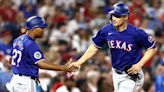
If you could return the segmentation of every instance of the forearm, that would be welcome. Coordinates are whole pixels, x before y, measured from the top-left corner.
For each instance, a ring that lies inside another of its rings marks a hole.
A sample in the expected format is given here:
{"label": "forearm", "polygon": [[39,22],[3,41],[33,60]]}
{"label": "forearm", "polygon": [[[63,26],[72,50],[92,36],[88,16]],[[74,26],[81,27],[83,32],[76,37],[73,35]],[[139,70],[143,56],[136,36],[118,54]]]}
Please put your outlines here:
{"label": "forearm", "polygon": [[93,44],[89,46],[89,47],[83,55],[77,62],[79,65],[80,63],[80,65],[84,63],[91,58],[97,53],[98,50],[97,46],[96,48]]}
{"label": "forearm", "polygon": [[154,48],[152,49],[148,49],[145,53],[144,55],[138,63],[141,67],[154,55],[156,53],[157,49],[158,48]]}
{"label": "forearm", "polygon": [[37,62],[38,67],[42,69],[50,70],[61,71],[65,71],[65,69],[64,65],[60,65],[54,64],[47,62],[45,60],[41,60]]}

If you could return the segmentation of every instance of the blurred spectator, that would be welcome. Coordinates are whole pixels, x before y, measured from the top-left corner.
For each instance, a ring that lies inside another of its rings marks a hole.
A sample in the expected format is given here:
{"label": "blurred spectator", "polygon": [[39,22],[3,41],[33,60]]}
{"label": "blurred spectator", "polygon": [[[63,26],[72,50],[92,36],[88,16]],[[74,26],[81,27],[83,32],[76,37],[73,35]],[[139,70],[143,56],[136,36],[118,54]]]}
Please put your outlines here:
{"label": "blurred spectator", "polygon": [[[37,15],[37,7],[36,6],[29,3],[29,0],[23,0],[22,4],[19,6],[19,10],[22,11],[25,18],[29,18],[29,17]],[[46,1],[47,1],[48,0],[46,0]]]}
{"label": "blurred spectator", "polygon": [[12,40],[11,33],[10,31],[3,31],[1,32],[0,33],[0,40],[1,38],[0,43],[0,50],[3,54],[8,55],[12,54],[11,53],[12,46],[11,41]]}
{"label": "blurred spectator", "polygon": [[80,28],[80,30],[79,28],[74,36],[73,35],[72,42],[72,47],[77,49],[78,53],[84,53],[87,48],[91,43],[90,40],[91,38],[89,33],[88,30],[87,30]]}
{"label": "blurred spectator", "polygon": [[144,6],[144,0],[133,0],[132,3],[132,5],[130,7],[130,11],[131,11],[129,19],[129,23],[134,24],[132,25],[140,26],[141,24],[141,22],[144,16],[146,16],[146,12]]}
{"label": "blurred spectator", "polygon": [[0,75],[4,75],[2,76],[0,76],[0,91],[3,92],[8,92],[7,87],[6,89],[6,84],[10,82],[11,79],[13,74],[12,74],[11,70],[11,66],[10,61],[5,60],[4,59],[3,64],[5,68],[5,71],[0,71]]}
{"label": "blurred spectator", "polygon": [[74,48],[70,49],[66,54],[65,52],[62,57],[62,62],[59,64],[63,64],[67,62],[67,60],[68,62],[70,58],[74,60],[77,60],[79,56],[77,50]]}
{"label": "blurred spectator", "polygon": [[54,22],[57,24],[66,23],[68,18],[64,11],[63,7],[56,7],[56,12],[54,16]]}
{"label": "blurred spectator", "polygon": [[154,92],[154,90],[152,91],[147,91],[150,90],[153,84],[153,82],[150,75],[151,74],[147,71],[148,70],[144,68],[143,70],[144,72],[144,84],[141,90],[141,92],[143,91],[144,92]]}
{"label": "blurred spectator", "polygon": [[79,11],[75,11],[75,15],[73,20],[72,18],[68,23],[67,25],[67,29],[69,33],[69,34],[73,35],[75,32],[75,31],[79,29],[79,24],[81,21],[81,16],[83,15],[80,15]]}
{"label": "blurred spectator", "polygon": [[60,55],[64,55],[65,52],[66,54],[69,50],[69,43],[66,41],[62,40],[58,40],[57,43],[57,47],[60,54]]}
{"label": "blurred spectator", "polygon": [[149,28],[148,29],[148,25],[150,21],[150,17],[148,16],[144,16],[146,17],[143,17],[142,23],[140,27],[148,34],[152,36],[153,38],[155,35],[155,33],[153,29]]}
{"label": "blurred spectator", "polygon": [[93,59],[94,60],[93,63],[96,64],[99,68],[100,72],[102,73],[106,72],[104,73],[109,73],[111,70],[111,66],[112,68],[111,63],[111,58],[103,51],[99,51],[95,56]]}
{"label": "blurred spectator", "polygon": [[48,27],[47,27],[45,32],[44,33],[45,35],[43,39],[42,40],[42,47],[43,45],[46,49],[47,48],[51,46],[50,39],[50,37],[54,29],[55,25],[53,22],[53,16],[48,15],[46,16],[45,17],[46,23],[49,24]]}
{"label": "blurred spectator", "polygon": [[53,15],[57,12],[55,12],[55,8],[53,0],[44,0],[44,4],[38,9],[38,15],[42,17],[49,16],[55,16]]}
{"label": "blurred spectator", "polygon": [[1,32],[3,28],[2,28],[4,24],[4,21],[2,15],[0,15],[0,32]]}
{"label": "blurred spectator", "polygon": [[60,1],[56,0],[55,1],[55,5],[58,6],[63,6],[64,11],[65,10],[71,7],[74,7],[76,3],[76,0],[58,0]]}
{"label": "blurred spectator", "polygon": [[56,92],[82,92],[79,90],[80,89],[76,87],[76,83],[74,79],[73,80],[73,76],[71,77],[64,76],[66,77],[64,81],[64,85],[63,85],[56,90]]}
{"label": "blurred spectator", "polygon": [[98,80],[100,76],[100,73],[98,71],[92,70],[87,73],[88,85],[91,91],[92,92],[97,92],[98,90],[98,85],[97,87]]}
{"label": "blurred spectator", "polygon": [[160,0],[150,0],[153,2],[150,4],[150,8],[146,8],[148,13],[148,15],[152,13],[151,11],[155,11],[154,16],[154,17],[158,18],[162,17],[161,16],[164,12],[162,5],[162,1]]}
{"label": "blurred spectator", "polygon": [[18,12],[16,19],[16,22],[17,26],[23,27],[24,25],[24,23],[26,19],[24,16],[23,12]]}
{"label": "blurred spectator", "polygon": [[12,39],[14,39],[20,35],[20,26],[22,25],[18,25],[15,23],[4,22],[3,27],[3,31],[10,31],[12,36]]}
{"label": "blurred spectator", "polygon": [[112,10],[112,6],[118,1],[116,0],[105,0],[106,2],[106,7],[105,5],[103,12],[104,10],[105,15],[106,14],[110,11]]}
{"label": "blurred spectator", "polygon": [[64,40],[62,41],[70,42],[70,36],[68,32],[67,33],[66,24],[64,23],[60,23],[57,25],[57,29],[53,30],[50,37],[50,42],[51,44],[55,43],[59,40]]}
{"label": "blurred spectator", "polygon": [[[113,92],[112,84],[111,86],[108,79],[109,78],[104,77],[100,77],[98,83],[98,91],[96,92]],[[109,75],[108,74],[108,76],[109,76]]]}
{"label": "blurred spectator", "polygon": [[159,21],[159,17],[158,19],[155,14],[156,14],[156,13],[155,9],[153,12],[153,10],[148,12],[151,12],[149,13],[148,14],[148,15],[150,19],[148,24],[148,28],[153,29],[155,31],[162,31],[162,24],[160,20]]}
{"label": "blurred spectator", "polygon": [[0,72],[5,71],[5,68],[3,63],[4,57],[5,56],[3,52],[1,50],[0,53]]}
{"label": "blurred spectator", "polygon": [[[151,19],[147,16],[143,17],[143,18],[142,22],[141,27],[145,32],[153,37],[154,40],[155,38],[155,34],[154,30],[153,30],[149,28],[148,29],[148,24],[150,20]],[[153,60],[154,62],[155,56],[152,56],[145,64],[144,66],[148,71],[150,74],[152,72],[151,67]],[[144,54],[144,51],[143,52]]]}
{"label": "blurred spectator", "polygon": [[[99,28],[104,24],[106,23],[105,17],[103,12],[102,11],[102,7],[98,7],[100,8],[95,9],[95,13],[94,16],[95,14],[94,18],[90,21],[89,28],[91,29],[95,29],[91,31],[94,33],[92,34],[96,34]],[[96,29],[97,31],[95,31]]]}
{"label": "blurred spectator", "polygon": [[87,80],[85,79],[79,79],[77,82],[77,86],[80,90],[80,92],[91,92],[90,88],[88,87]]}
{"label": "blurred spectator", "polygon": [[101,7],[105,5],[105,2],[102,0],[92,0],[92,6],[90,7],[95,8]]}
{"label": "blurred spectator", "polygon": [[64,78],[63,73],[59,72],[57,76],[56,74],[56,76],[51,78],[49,83],[48,86],[48,90],[46,91],[51,92],[56,92],[57,89],[63,85],[63,80]]}
{"label": "blurred spectator", "polygon": [[162,1],[160,0],[152,0],[152,3],[150,3],[150,8],[146,8],[147,14],[150,18],[150,20],[148,24],[148,28],[153,29],[155,31],[162,31],[162,23],[160,19],[162,15],[164,12],[164,11],[161,5],[162,5]]}
{"label": "blurred spectator", "polygon": [[1,1],[2,5],[0,7],[0,16],[2,16],[3,20],[6,22],[10,22],[14,23],[16,18],[17,13],[15,9],[12,8],[13,2],[10,0],[3,0]]}
{"label": "blurred spectator", "polygon": [[163,45],[160,50],[161,52],[161,57],[162,55],[159,67],[159,70],[156,76],[155,81],[155,92],[164,92],[164,45]]}

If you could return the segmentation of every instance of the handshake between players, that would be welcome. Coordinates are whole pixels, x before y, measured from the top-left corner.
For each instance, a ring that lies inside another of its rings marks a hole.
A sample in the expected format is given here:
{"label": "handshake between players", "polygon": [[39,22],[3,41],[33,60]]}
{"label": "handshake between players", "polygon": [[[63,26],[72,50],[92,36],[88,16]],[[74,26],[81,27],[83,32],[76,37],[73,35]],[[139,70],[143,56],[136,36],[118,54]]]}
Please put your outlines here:
{"label": "handshake between players", "polygon": [[73,60],[71,58],[64,66],[64,71],[69,72],[76,72],[80,69],[80,65],[76,64],[78,62],[73,62]]}

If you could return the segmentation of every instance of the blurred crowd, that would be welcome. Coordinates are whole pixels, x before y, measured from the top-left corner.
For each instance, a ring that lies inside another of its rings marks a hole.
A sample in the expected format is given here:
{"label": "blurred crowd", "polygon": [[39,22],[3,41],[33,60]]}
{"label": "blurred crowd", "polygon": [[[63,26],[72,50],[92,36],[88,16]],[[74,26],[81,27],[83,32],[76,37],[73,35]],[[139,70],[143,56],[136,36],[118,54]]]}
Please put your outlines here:
{"label": "blurred crowd", "polygon": [[[153,36],[156,41],[156,44],[158,48],[156,55],[151,58],[145,65],[143,68],[145,80],[143,87],[139,92],[164,92],[159,90],[164,90],[164,0],[0,0],[0,92],[7,92],[6,86],[10,80],[12,76],[11,66],[9,60],[12,44],[13,39],[26,32],[26,28],[24,26],[24,21],[31,16],[37,15],[45,18],[48,27],[46,28],[44,38],[36,40],[40,46],[44,53],[47,61],[52,63],[64,65],[71,57],[75,62],[85,52],[88,46],[92,43],[91,39],[99,30],[103,25],[110,22],[110,20],[108,17],[108,12],[112,9],[112,5],[118,2],[123,2],[129,5],[131,12],[128,22],[143,29],[149,34]],[[96,54],[94,58],[91,59],[86,63],[83,66],[79,71],[72,74],[63,72],[55,71],[41,70],[39,71],[40,87],[37,87],[38,92],[113,92],[113,84],[112,80],[111,65],[110,50],[105,45],[104,48]],[[143,53],[145,51],[143,48]]]}

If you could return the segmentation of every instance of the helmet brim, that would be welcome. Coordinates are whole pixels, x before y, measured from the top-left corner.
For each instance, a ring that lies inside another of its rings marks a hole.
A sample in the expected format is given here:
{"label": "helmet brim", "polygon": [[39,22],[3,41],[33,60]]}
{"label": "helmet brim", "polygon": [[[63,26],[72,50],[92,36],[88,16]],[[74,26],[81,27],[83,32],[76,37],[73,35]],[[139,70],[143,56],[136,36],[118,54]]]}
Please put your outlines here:
{"label": "helmet brim", "polygon": [[27,30],[31,30],[35,28],[45,28],[49,25],[46,24],[42,24],[44,25],[40,25],[29,28],[27,28]]}
{"label": "helmet brim", "polygon": [[125,14],[114,11],[116,10],[112,10],[107,13],[111,15],[114,14],[112,15],[122,16],[129,15],[129,13],[125,13]]}
{"label": "helmet brim", "polygon": [[49,25],[46,24],[44,24],[38,27],[45,28]]}

